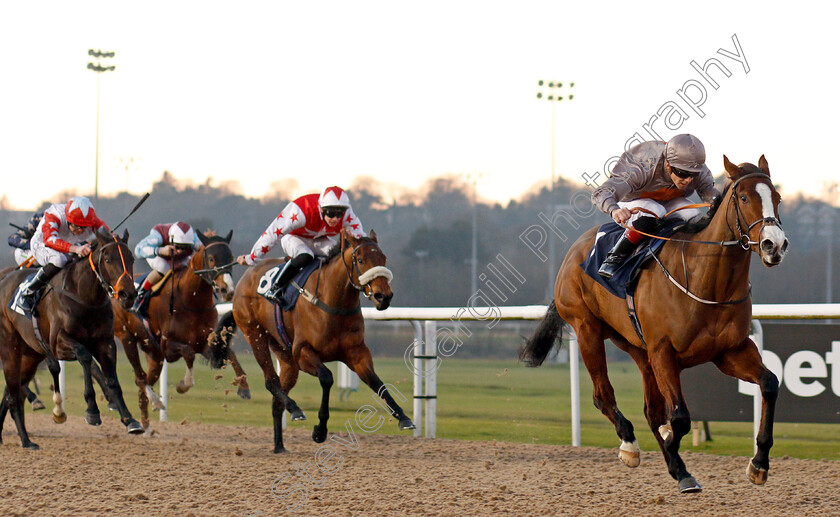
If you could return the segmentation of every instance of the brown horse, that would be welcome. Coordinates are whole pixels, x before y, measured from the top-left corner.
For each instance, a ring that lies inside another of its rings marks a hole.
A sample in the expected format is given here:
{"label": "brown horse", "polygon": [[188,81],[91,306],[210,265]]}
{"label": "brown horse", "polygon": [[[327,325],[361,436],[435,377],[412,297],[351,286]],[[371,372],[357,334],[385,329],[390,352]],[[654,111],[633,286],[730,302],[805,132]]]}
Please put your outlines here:
{"label": "brown horse", "polygon": [[645,415],[663,453],[670,474],[677,480],[682,493],[702,490],[679,457],[680,440],[690,430],[690,415],[681,391],[680,370],[711,361],[725,374],[760,385],[763,399],[760,429],[756,440],[757,452],[748,464],[747,475],[754,484],[766,483],[778,385],[777,377],[763,365],[759,351],[748,337],[751,317],[749,273],[751,250],[757,253],[766,267],[778,265],[787,253],[788,243],[778,217],[780,197],[772,183],[766,159],[762,155],[757,166],[747,163],[734,165],[724,156],[725,171],[728,177],[721,201],[692,232],[678,232],[660,249],[659,262],[649,261],[640,275],[636,292],[636,310],[641,323],[642,340],[633,329],[625,301],[614,296],[592,279],[580,267],[593,245],[597,229],[588,231],[572,245],[558,273],[552,305],[532,338],[523,345],[520,356],[530,367],[542,364],[566,321],[576,332],[581,354],[592,380],[594,404],[614,425],[621,442],[619,457],[628,467],[639,465],[639,449],[631,423],[619,411],[607,373],[604,340],[609,339],[633,358],[642,373],[645,397]]}
{"label": "brown horse", "polygon": [[[185,376],[176,387],[178,393],[186,393],[194,384],[193,367],[196,354],[209,355],[209,341],[215,338],[214,330],[218,319],[214,296],[215,291],[232,293],[230,286],[230,272],[234,259],[229,243],[233,232],[224,237],[197,233],[203,245],[194,253],[187,267],[173,272],[159,293],[149,301],[148,318],[151,336],[140,316],[114,303],[114,329],[135,372],[135,382],[139,389],[139,402],[142,424],[147,429],[149,425],[148,403],[151,398],[154,410],[163,409],[165,404],[152,388],[159,378],[165,360],[171,362],[183,357],[188,367]],[[229,355],[210,365],[215,368],[220,368],[225,360],[230,360],[236,375],[239,395],[243,398],[251,398],[245,373],[232,350]],[[148,373],[143,371],[137,346],[146,354]]]}
{"label": "brown horse", "polygon": [[90,255],[70,263],[52,279],[45,291],[32,320],[9,309],[8,304],[22,280],[31,273],[31,269],[11,270],[0,278],[0,352],[7,386],[0,407],[0,431],[8,410],[16,424],[23,448],[39,449],[29,438],[24,423],[22,387],[31,381],[40,362],[46,358],[54,380],[54,419],[58,424],[66,420],[58,387],[58,360],[79,360],[84,370],[85,386],[84,396],[87,403],[86,420],[90,425],[99,425],[101,421],[91,377],[93,358],[101,366],[109,398],[116,403],[122,421],[130,434],[142,433],[143,429],[127,409],[116,374],[116,348],[113,329],[113,314],[109,299],[112,295],[123,307],[130,307],[136,294],[132,279],[133,256],[127,246],[128,232],[121,238],[101,232],[93,243]]}
{"label": "brown horse", "polygon": [[[290,312],[282,312],[283,324],[292,343],[291,350],[284,346],[276,325],[274,304],[256,293],[264,272],[282,263],[280,259],[267,259],[248,269],[238,283],[234,294],[232,315],[220,321],[219,333],[226,338],[218,341],[217,355],[224,356],[234,324],[240,328],[253,349],[254,355],[264,374],[266,388],[273,396],[272,410],[274,423],[274,453],[283,452],[281,417],[284,409],[288,409],[293,420],[305,420],[304,414],[287,394],[295,385],[300,370],[318,378],[323,389],[318,424],[313,427],[312,439],[319,444],[326,440],[329,414],[329,394],[334,378],[324,362],[342,361],[385,401],[391,413],[399,422],[400,429],[414,429],[414,425],[395,401],[385,385],[375,373],[371,354],[364,340],[364,324],[359,301],[360,291],[372,300],[378,310],[386,310],[393,295],[389,284],[392,274],[385,266],[386,257],[379,247],[375,232],[371,231],[370,237],[357,239],[342,229],[340,243],[330,252],[327,263],[307,280],[301,298]],[[271,359],[272,350],[282,364],[279,378]]]}

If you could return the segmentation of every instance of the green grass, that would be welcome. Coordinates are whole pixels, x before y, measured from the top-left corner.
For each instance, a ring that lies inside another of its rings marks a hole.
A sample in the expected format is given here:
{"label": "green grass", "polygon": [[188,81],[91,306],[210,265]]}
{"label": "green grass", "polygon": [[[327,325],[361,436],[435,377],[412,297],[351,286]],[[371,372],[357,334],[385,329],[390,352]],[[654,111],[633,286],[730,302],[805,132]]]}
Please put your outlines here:
{"label": "green grass", "polygon": [[[514,360],[466,360],[451,358],[444,360],[438,374],[437,437],[464,440],[488,440],[571,445],[571,420],[569,370],[567,365],[548,365],[535,369],[527,369]],[[261,372],[250,354],[241,354],[240,359],[249,377],[253,399],[246,401],[236,397],[236,387],[231,385],[232,369],[214,371],[200,362],[194,370],[196,385],[184,396],[175,391],[174,386],[183,376],[186,367],[182,360],[170,366],[168,419],[176,423],[184,418],[194,422],[271,427],[270,396],[264,388]],[[772,456],[840,460],[840,436],[836,425],[776,423]],[[642,450],[655,450],[657,445],[643,415],[643,400],[640,375],[632,363],[612,363],[610,375],[622,413],[634,423]],[[714,454],[747,456],[753,454],[752,423],[712,422],[711,427],[713,441],[692,446],[690,434],[684,439],[682,449]],[[612,426],[591,403],[592,386],[588,374],[581,369],[582,445],[615,449],[619,441]],[[310,428],[316,421],[321,387],[314,377],[302,373],[291,395],[308,415],[306,422],[291,422],[289,426]],[[372,391],[363,385],[346,400],[340,402],[336,388],[331,395],[331,430],[338,430],[364,404],[376,405]],[[394,384],[408,399],[402,406],[410,417],[412,412],[412,375],[400,359],[377,359],[377,373],[384,382]],[[67,413],[81,417],[85,410],[81,369],[78,363],[69,363]],[[118,364],[119,376],[130,410],[138,418],[137,392],[127,360],[121,355]],[[391,421],[380,428],[379,433],[410,435]],[[38,373],[43,384],[42,399],[51,408],[50,397],[44,392],[51,382],[48,372]],[[107,411],[101,402],[104,418],[116,418],[116,414]],[[221,373],[222,379],[213,379]]]}

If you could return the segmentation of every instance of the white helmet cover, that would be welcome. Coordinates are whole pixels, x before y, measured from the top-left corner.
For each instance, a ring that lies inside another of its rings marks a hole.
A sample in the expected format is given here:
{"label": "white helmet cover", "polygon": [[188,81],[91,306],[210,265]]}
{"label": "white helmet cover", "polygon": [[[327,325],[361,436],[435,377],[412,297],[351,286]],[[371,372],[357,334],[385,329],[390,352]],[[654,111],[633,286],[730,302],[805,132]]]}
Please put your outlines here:
{"label": "white helmet cover", "polygon": [[193,245],[195,238],[195,233],[191,226],[184,222],[176,222],[171,225],[168,234],[170,243],[175,244],[184,244]]}
{"label": "white helmet cover", "polygon": [[330,206],[338,206],[346,208],[350,207],[349,197],[344,190],[336,186],[333,186],[326,188],[319,198],[319,206],[322,208]]}

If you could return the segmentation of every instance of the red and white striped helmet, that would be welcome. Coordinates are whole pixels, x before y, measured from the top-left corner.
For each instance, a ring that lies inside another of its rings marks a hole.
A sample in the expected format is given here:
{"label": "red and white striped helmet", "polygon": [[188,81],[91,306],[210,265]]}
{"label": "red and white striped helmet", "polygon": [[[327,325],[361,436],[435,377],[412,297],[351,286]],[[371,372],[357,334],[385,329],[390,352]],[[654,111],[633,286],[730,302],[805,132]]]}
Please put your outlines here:
{"label": "red and white striped helmet", "polygon": [[171,225],[168,233],[170,244],[184,244],[193,245],[195,238],[195,232],[189,224],[184,222],[176,222]]}
{"label": "red and white striped helmet", "polygon": [[326,188],[319,198],[319,207],[338,206],[346,208],[350,207],[349,197],[344,190],[337,186],[333,186]]}
{"label": "red and white striped helmet", "polygon": [[71,198],[65,206],[65,210],[66,220],[71,224],[82,227],[88,227],[93,226],[98,219],[95,212],[93,205],[87,197],[78,196]]}

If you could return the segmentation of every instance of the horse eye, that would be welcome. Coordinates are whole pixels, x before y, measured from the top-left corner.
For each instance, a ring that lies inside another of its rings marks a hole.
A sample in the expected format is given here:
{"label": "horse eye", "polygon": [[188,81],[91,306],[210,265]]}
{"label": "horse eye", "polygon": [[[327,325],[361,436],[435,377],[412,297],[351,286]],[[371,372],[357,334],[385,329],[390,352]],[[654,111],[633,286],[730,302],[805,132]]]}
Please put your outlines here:
{"label": "horse eye", "polygon": [[742,195],[741,194],[740,199],[742,203],[747,203],[748,199],[746,195]]}
{"label": "horse eye", "polygon": [[112,262],[110,258],[105,258],[104,262],[107,264],[111,264],[111,262]]}

